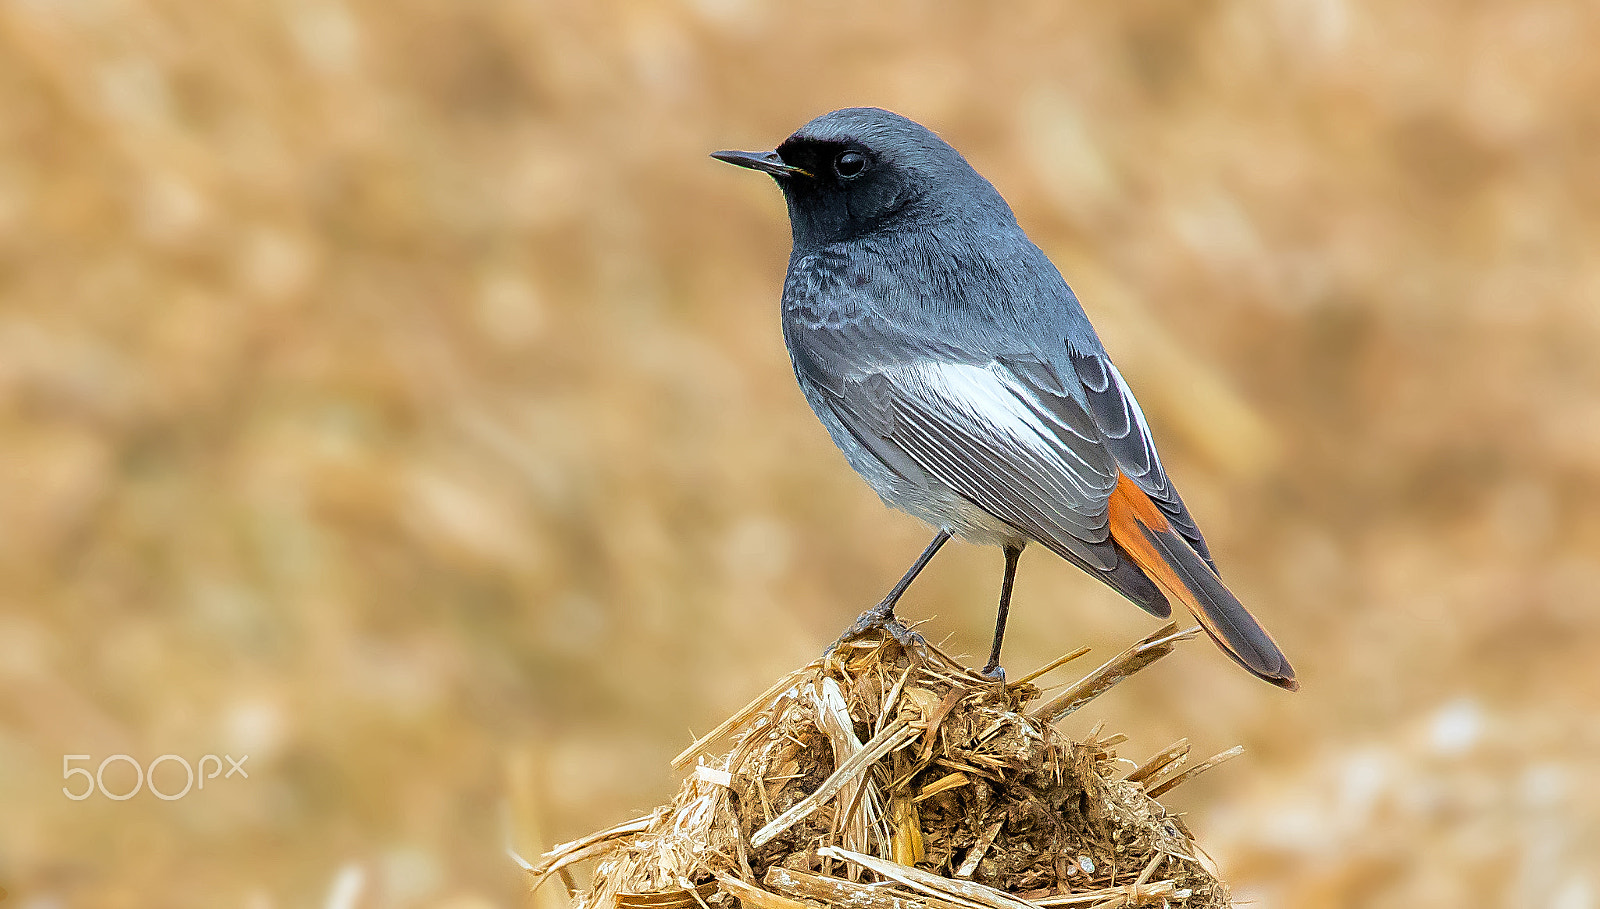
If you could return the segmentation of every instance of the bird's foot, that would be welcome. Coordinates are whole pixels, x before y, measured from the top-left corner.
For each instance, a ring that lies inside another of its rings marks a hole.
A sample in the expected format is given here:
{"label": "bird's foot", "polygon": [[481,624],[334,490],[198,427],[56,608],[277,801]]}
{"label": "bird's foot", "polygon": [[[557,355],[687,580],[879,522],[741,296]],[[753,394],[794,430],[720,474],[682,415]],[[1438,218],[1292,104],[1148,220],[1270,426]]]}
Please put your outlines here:
{"label": "bird's foot", "polygon": [[893,612],[893,604],[880,604],[863,613],[824,653],[831,654],[842,646],[876,631],[885,640],[893,640],[910,654],[927,645],[925,639],[911,628],[900,622]]}
{"label": "bird's foot", "polygon": [[978,675],[996,684],[1004,684],[1006,679],[1005,669],[997,664],[991,664],[978,671]]}

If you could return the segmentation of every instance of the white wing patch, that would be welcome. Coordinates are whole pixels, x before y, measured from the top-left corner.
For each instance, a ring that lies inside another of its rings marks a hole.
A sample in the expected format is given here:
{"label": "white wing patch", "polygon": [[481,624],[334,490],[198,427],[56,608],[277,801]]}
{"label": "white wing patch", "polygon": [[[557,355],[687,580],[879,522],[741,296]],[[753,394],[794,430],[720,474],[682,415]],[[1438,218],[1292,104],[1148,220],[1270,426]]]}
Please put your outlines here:
{"label": "white wing patch", "polygon": [[1042,451],[1053,451],[1054,446],[1047,442],[1047,430],[1037,409],[1028,407],[1020,396],[1028,394],[1025,390],[1001,377],[993,368],[975,365],[925,362],[912,367],[912,372],[918,381],[942,399],[961,407],[966,414],[981,425],[985,424],[1008,435],[1017,442]]}
{"label": "white wing patch", "polygon": [[1103,495],[1106,490],[1083,483],[1083,475],[1103,475],[1103,469],[1089,463],[1061,441],[1061,433],[1071,431],[1051,415],[1030,390],[1015,380],[1004,368],[995,364],[983,365],[925,362],[912,366],[908,371],[913,381],[922,386],[930,399],[960,408],[969,426],[982,427],[986,435],[1003,437],[993,439],[997,450],[1004,451],[1008,440],[1045,462],[1062,462],[1065,469],[1054,480],[1070,482],[1083,496]]}

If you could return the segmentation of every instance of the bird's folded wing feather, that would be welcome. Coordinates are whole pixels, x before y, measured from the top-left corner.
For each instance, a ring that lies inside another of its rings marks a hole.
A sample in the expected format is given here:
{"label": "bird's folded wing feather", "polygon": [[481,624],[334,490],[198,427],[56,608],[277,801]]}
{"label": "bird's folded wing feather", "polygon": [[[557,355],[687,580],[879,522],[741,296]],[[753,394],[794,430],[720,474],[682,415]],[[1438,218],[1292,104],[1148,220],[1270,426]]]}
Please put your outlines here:
{"label": "bird's folded wing feather", "polygon": [[996,363],[988,366],[925,360],[846,379],[831,405],[858,436],[869,433],[915,463],[920,470],[985,511],[1056,550],[1069,552],[1098,569],[1111,569],[1118,563],[1115,551],[1108,544],[1107,500],[1117,477],[1116,466],[1081,409],[1045,406],[1013,373]]}
{"label": "bird's folded wing feather", "polygon": [[1084,392],[1092,418],[1102,440],[1113,456],[1120,470],[1158,505],[1176,530],[1189,542],[1215,572],[1215,566],[1201,532],[1165,472],[1156,450],[1153,437],[1141,408],[1115,365],[1103,354],[1071,351],[1069,355],[1073,371]]}

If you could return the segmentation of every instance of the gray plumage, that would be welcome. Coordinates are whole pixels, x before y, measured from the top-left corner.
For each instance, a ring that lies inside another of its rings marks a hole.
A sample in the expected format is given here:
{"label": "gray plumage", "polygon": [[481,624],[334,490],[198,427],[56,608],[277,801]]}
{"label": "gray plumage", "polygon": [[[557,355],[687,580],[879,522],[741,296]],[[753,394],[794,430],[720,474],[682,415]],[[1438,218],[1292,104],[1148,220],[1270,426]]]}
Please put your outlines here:
{"label": "gray plumage", "polygon": [[[773,173],[787,200],[794,242],[782,298],[782,327],[797,379],[810,405],[848,461],[888,504],[973,542],[1017,548],[1035,540],[1159,617],[1171,614],[1167,596],[1112,538],[1107,505],[1120,474],[1148,496],[1210,573],[1216,570],[1201,534],[1163,468],[1145,418],[1068,285],[1044,253],[1025,236],[1005,200],[961,155],[925,127],[878,108],[835,111],[808,123],[770,154],[718,153],[717,158]],[[1246,667],[1259,674],[1282,676],[1268,659]]]}

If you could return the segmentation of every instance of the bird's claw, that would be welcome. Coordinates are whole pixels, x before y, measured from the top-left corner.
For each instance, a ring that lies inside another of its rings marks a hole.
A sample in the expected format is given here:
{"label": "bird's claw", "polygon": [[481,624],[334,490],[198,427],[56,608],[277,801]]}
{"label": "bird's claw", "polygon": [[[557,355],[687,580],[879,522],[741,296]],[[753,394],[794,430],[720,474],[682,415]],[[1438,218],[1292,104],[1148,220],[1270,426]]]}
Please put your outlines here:
{"label": "bird's claw", "polygon": [[880,634],[883,639],[892,640],[906,650],[908,654],[926,646],[926,641],[921,635],[901,622],[894,614],[892,608],[886,610],[881,605],[865,611],[824,653],[831,654],[841,646],[874,632]]}

